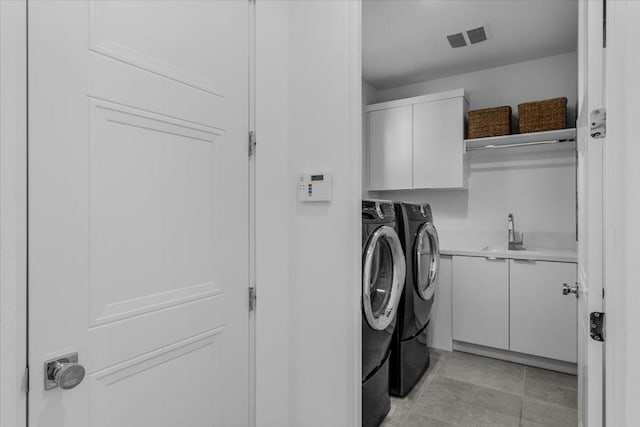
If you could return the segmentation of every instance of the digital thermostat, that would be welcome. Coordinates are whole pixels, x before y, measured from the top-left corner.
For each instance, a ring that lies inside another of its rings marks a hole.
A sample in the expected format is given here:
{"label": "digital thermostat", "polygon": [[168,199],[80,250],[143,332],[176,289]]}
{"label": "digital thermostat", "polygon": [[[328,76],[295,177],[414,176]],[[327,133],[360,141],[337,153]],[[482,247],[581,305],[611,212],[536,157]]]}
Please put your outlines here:
{"label": "digital thermostat", "polygon": [[331,176],[325,172],[316,174],[300,175],[298,183],[298,200],[304,202],[319,202],[330,201],[332,196],[332,191]]}

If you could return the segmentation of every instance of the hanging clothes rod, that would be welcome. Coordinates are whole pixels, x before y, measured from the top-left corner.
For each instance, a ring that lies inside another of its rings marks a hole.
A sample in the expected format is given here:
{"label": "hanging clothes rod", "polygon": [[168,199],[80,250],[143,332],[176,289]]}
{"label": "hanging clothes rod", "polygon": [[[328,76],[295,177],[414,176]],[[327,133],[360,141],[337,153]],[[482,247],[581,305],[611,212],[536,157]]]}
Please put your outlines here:
{"label": "hanging clothes rod", "polygon": [[569,142],[574,142],[576,139],[565,139],[561,140],[552,140],[531,142],[513,143],[497,145],[491,144],[485,146],[471,147],[467,147],[467,151],[472,151],[492,149],[507,148],[516,147],[531,146],[542,145],[555,144]]}
{"label": "hanging clothes rod", "polygon": [[576,141],[576,128],[564,129],[549,131],[521,134],[515,134],[493,137],[470,139],[465,139],[465,147],[467,151],[527,146],[544,145],[571,142]]}

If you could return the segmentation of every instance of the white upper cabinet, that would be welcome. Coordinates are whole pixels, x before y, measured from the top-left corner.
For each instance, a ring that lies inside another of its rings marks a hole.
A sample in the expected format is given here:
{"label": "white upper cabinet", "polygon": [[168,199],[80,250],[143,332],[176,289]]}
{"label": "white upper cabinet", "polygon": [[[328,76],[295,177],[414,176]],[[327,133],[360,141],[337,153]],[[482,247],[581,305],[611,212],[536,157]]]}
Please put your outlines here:
{"label": "white upper cabinet", "polygon": [[412,184],[412,105],[374,111],[369,113],[370,157],[369,177],[370,189],[381,190],[403,189],[411,188]]}
{"label": "white upper cabinet", "polygon": [[413,188],[459,188],[464,187],[464,121],[465,111],[462,97],[457,97],[413,105]]}
{"label": "white upper cabinet", "polygon": [[461,188],[465,187],[464,146],[465,116],[468,105],[468,100],[463,89],[370,105],[367,108],[369,124],[369,190],[415,189],[436,188]]}

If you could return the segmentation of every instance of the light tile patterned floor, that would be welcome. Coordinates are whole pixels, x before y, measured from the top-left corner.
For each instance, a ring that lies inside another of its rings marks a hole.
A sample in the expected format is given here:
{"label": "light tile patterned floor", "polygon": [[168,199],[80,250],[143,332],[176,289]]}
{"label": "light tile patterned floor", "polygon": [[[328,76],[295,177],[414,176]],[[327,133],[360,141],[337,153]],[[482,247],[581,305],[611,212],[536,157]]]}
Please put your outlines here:
{"label": "light tile patterned floor", "polygon": [[554,427],[577,426],[577,380],[574,376],[459,352],[433,352],[430,368],[409,395],[401,399],[392,398],[391,409],[382,427],[427,427],[452,426],[495,427],[499,426]]}

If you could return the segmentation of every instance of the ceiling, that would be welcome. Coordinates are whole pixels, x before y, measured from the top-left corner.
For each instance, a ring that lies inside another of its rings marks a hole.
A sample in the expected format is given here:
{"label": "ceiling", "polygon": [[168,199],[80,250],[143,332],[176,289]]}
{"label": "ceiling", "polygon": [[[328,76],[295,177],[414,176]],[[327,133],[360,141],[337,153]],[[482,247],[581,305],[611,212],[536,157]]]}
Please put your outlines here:
{"label": "ceiling", "polygon": [[[578,0],[365,0],[363,6],[363,78],[378,89],[383,89],[520,62],[537,58],[575,51],[577,46],[578,18]],[[485,26],[488,40],[477,44],[452,49],[445,36],[475,28]]]}

